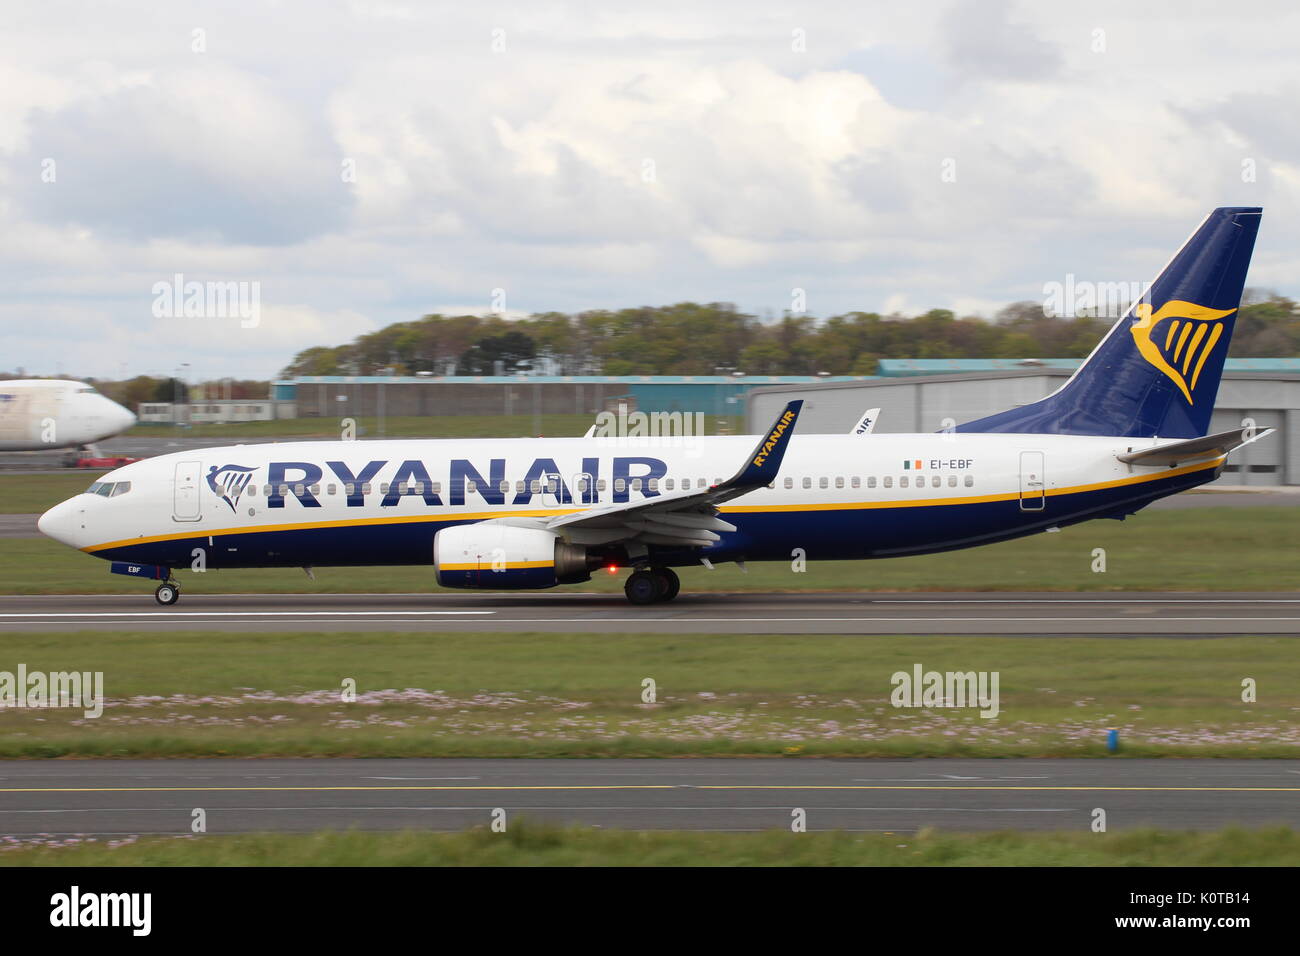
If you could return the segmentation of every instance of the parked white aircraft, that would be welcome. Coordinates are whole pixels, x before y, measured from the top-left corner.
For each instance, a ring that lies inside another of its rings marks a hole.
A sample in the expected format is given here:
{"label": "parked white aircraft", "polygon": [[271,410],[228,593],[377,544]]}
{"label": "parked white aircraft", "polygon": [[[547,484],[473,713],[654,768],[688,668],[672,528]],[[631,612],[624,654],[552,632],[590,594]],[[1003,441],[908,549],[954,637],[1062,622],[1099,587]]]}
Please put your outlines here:
{"label": "parked white aircraft", "polygon": [[179,597],[172,569],[433,564],[440,585],[461,588],[542,588],[584,581],[597,569],[631,567],[624,591],[636,605],[674,598],[680,585],[672,567],[728,561],[789,560],[798,549],[810,560],[876,558],[963,548],[1031,534],[1100,517],[1125,518],[1152,501],[1216,479],[1232,449],[1268,432],[1206,434],[1261,213],[1258,208],[1221,208],[1211,213],[1138,303],[1117,323],[1066,385],[1041,401],[935,434],[876,434],[873,408],[849,434],[794,436],[802,402],[791,402],[762,437],[605,438],[319,442],[240,446],[180,452],[124,466],[40,517],[41,532],[112,563],[112,571],[158,580],[157,601],[170,605]]}
{"label": "parked white aircraft", "polygon": [[0,380],[0,451],[26,451],[91,446],[95,442],[117,435],[136,424],[136,415],[102,395],[93,387],[76,380]]}

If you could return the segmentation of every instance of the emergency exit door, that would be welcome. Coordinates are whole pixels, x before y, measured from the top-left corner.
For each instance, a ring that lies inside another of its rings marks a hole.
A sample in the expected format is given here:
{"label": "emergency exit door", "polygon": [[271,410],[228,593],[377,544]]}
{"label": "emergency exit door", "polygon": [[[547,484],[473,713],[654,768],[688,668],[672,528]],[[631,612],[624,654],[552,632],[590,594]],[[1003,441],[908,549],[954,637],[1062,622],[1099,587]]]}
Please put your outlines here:
{"label": "emergency exit door", "polygon": [[175,521],[198,521],[201,517],[199,486],[201,462],[197,461],[177,462],[174,475],[174,506],[173,517]]}
{"label": "emergency exit door", "polygon": [[1037,451],[1025,451],[1020,453],[1020,510],[1025,511],[1042,511],[1045,507],[1045,468],[1044,453]]}

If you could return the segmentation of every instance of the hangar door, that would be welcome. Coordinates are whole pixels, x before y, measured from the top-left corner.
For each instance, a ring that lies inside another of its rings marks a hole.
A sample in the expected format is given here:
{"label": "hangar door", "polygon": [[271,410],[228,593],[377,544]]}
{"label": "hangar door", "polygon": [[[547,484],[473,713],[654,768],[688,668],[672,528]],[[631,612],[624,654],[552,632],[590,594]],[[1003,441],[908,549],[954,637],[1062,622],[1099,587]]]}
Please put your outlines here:
{"label": "hangar door", "polygon": [[1039,451],[1025,451],[1020,453],[1020,510],[1025,511],[1042,511],[1045,507],[1045,468],[1044,453]]}
{"label": "hangar door", "polygon": [[177,521],[198,521],[201,517],[199,489],[199,482],[201,470],[201,462],[195,461],[180,462],[175,466],[174,487],[174,507],[173,518]]}

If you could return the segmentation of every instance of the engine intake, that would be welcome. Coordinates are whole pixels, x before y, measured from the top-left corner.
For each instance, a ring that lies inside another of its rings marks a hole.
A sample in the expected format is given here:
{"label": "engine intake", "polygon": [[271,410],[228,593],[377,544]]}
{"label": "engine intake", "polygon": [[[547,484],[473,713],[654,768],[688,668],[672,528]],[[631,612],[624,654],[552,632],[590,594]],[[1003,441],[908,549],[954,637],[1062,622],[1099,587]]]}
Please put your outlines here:
{"label": "engine intake", "polygon": [[565,543],[557,533],[545,530],[490,523],[457,525],[440,531],[434,537],[434,560],[437,580],[440,586],[454,588],[529,589],[547,588],[560,584],[579,583],[590,579],[590,564],[586,549]]}

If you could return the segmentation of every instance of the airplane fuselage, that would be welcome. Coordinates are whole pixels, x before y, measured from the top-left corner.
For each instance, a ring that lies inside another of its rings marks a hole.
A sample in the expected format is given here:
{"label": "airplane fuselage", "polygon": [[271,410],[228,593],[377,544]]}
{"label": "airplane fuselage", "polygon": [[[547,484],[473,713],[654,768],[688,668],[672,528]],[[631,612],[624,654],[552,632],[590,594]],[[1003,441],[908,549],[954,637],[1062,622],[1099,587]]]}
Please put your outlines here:
{"label": "airplane fuselage", "polygon": [[[430,564],[435,533],[448,526],[494,519],[541,519],[702,488],[722,482],[759,436],[674,439],[399,440],[242,445],[166,455],[122,467],[103,477],[97,486],[131,482],[126,491],[77,495],[42,518],[42,531],[87,552],[110,560],[188,568],[199,551],[207,568]],[[801,551],[809,560],[879,558],[963,548],[1013,538],[1100,517],[1123,517],[1153,500],[1217,478],[1223,457],[1174,468],[1125,465],[1115,455],[1161,444],[1161,440],[1084,436],[945,433],[793,436],[777,480],[719,508],[719,517],[737,528],[706,548],[651,548],[655,565],[682,566],[708,560],[787,560]]]}
{"label": "airplane fuselage", "polygon": [[60,380],[0,380],[0,451],[46,450],[87,445],[120,433],[133,425],[137,419],[133,413],[97,392],[93,387],[80,382]]}

